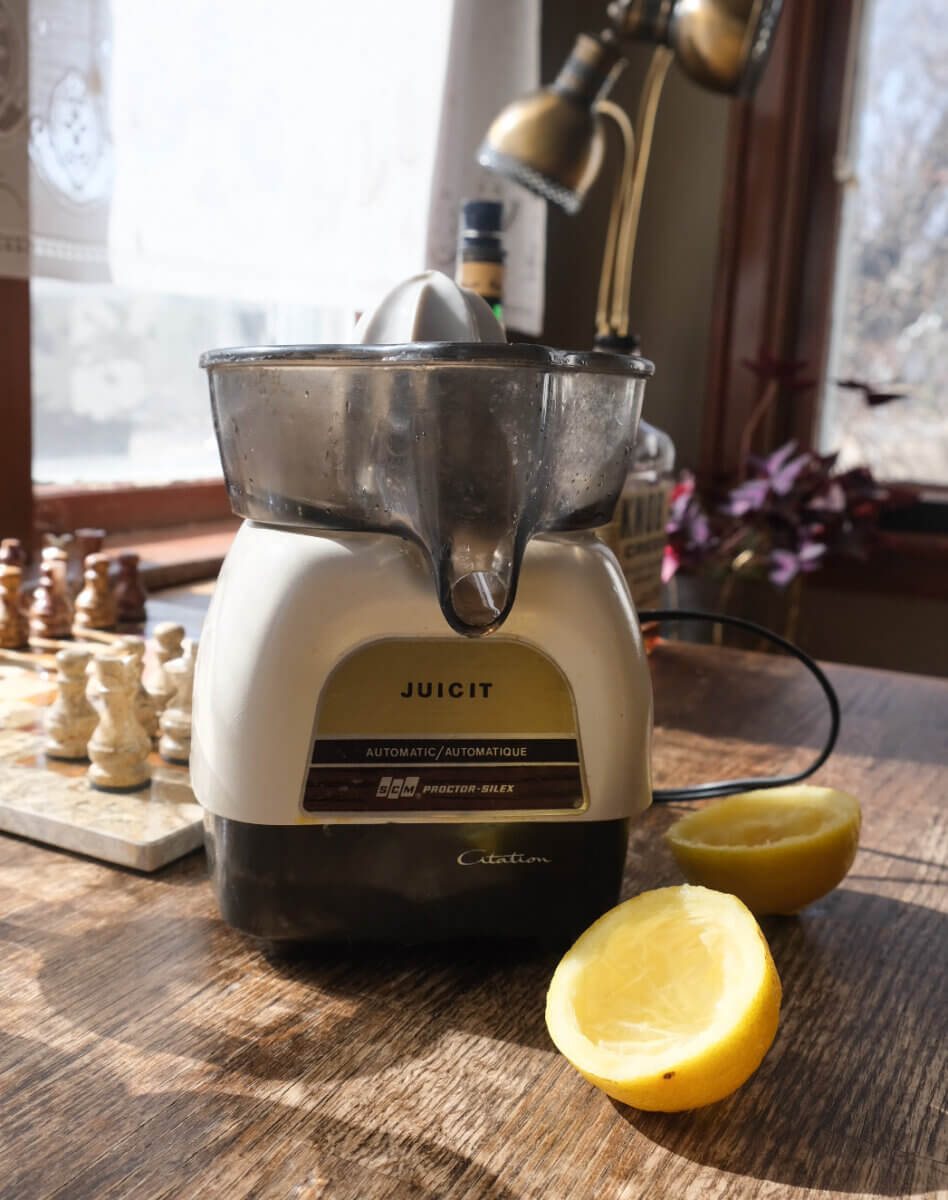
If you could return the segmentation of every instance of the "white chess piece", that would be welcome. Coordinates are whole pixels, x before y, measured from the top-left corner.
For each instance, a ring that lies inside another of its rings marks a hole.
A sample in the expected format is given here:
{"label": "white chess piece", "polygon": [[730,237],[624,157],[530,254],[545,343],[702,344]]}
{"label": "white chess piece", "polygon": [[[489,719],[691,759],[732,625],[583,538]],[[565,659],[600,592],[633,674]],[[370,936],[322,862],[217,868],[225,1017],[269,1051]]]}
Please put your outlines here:
{"label": "white chess piece", "polygon": [[86,670],[90,656],[89,652],[76,648],[66,648],[56,654],[57,668],[57,695],[53,704],[47,711],[44,722],[47,736],[44,750],[48,757],[60,759],[86,759],[88,743],[100,718],[86,698]]}
{"label": "white chess piece", "polygon": [[147,786],[150,779],[147,757],[151,750],[151,741],[135,717],[134,704],[137,673],[132,658],[103,655],[95,660],[94,668],[100,718],[88,746],[88,753],[92,763],[88,773],[90,781],[99,790],[132,791]]}
{"label": "white chess piece", "polygon": [[98,647],[93,651],[91,660],[88,665],[86,671],[87,680],[86,693],[87,698],[98,714],[101,709],[101,684],[96,665],[100,658],[122,658],[122,652],[117,641],[104,644]]}
{"label": "white chess piece", "polygon": [[150,739],[154,740],[158,733],[158,714],[154,700],[146,689],[142,680],[143,663],[145,651],[145,642],[142,637],[128,636],[120,639],[117,644],[122,654],[133,659],[135,666],[136,687],[135,706],[136,717]]}
{"label": "white chess piece", "polygon": [[175,685],[174,696],[160,717],[160,728],[159,753],[166,761],[186,765],[190,755],[192,715],[192,699],[197,642],[187,638],[184,642],[182,656],[166,664],[164,670]]}
{"label": "white chess piece", "polygon": [[167,707],[174,695],[175,687],[173,680],[164,672],[167,663],[181,657],[183,650],[183,643],[185,631],[182,625],[171,622],[162,622],[155,627],[154,632],[157,666],[149,687],[149,692],[159,715]]}

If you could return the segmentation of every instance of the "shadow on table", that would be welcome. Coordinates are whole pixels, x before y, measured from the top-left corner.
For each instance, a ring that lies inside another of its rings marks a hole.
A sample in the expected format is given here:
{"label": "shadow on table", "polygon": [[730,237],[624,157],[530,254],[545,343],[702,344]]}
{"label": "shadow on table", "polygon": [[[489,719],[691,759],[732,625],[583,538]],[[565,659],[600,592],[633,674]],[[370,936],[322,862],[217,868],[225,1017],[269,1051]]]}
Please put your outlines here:
{"label": "shadow on table", "polygon": [[763,923],[783,985],[781,1023],[777,1038],[756,1075],[729,1099],[703,1109],[679,1114],[644,1113],[616,1104],[616,1111],[642,1135],[680,1156],[727,1172],[799,1187],[892,1196],[936,1190],[948,1185],[945,1151],[948,1138],[938,1097],[948,1070],[944,948],[948,943],[948,919],[932,909],[841,889],[795,918],[770,918]]}
{"label": "shadow on table", "polygon": [[406,1060],[426,1055],[451,1030],[530,1047],[550,1048],[544,1021],[544,994],[558,954],[535,944],[454,943],[407,949],[374,946],[306,948],[274,954],[215,919],[147,917],[98,926],[75,938],[57,938],[47,925],[21,930],[0,921],[0,941],[18,942],[43,955],[37,978],[47,1004],[75,1027],[154,1053],[178,1054],[227,1070],[266,1079],[318,1083],[375,1075]]}
{"label": "shadow on table", "polygon": [[[276,951],[233,930],[215,917],[209,891],[206,915],[181,916],[179,898],[169,894],[164,913],[98,923],[76,938],[57,936],[55,914],[47,912],[27,926],[0,922],[0,942],[19,943],[42,956],[38,980],[47,1004],[74,1026],[148,1052],[184,1055],[219,1068],[269,1080],[324,1082],[371,1076],[428,1053],[452,1030],[517,1046],[553,1051],[544,1021],[545,993],[563,947],[527,942],[454,941],[409,948],[373,945],[306,946]],[[677,806],[658,806],[632,827],[623,896],[681,879],[660,834],[681,813]],[[205,865],[193,859],[174,864],[157,876],[172,891],[204,883]]]}
{"label": "shadow on table", "polygon": [[[0,1183],[1,1200],[55,1194],[77,1199],[107,1194],[166,1195],[248,1195],[247,1187],[258,1174],[269,1195],[292,1195],[312,1184],[350,1195],[404,1195],[435,1200],[463,1180],[465,1193],[511,1200],[513,1195],[494,1175],[465,1156],[427,1139],[359,1125],[276,1101],[263,1101],[223,1090],[134,1092],[105,1068],[84,1062],[82,1053],[65,1054],[40,1042],[0,1033],[0,1053],[5,1061],[52,1078],[57,1104],[24,1105],[20,1089],[12,1089],[0,1100],[4,1153],[4,1175]],[[252,1144],[252,1152],[237,1150],[237,1143]],[[87,1102],[91,1089],[95,1099],[92,1110]]]}

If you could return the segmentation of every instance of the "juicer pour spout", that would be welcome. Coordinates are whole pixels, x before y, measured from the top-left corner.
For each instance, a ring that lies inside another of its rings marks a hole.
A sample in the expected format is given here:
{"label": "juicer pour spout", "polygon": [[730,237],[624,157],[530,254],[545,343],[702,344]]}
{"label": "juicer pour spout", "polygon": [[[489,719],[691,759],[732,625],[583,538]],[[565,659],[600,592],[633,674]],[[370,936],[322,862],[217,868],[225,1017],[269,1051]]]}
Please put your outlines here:
{"label": "juicer pour spout", "polygon": [[452,629],[467,636],[481,636],[499,627],[507,616],[514,599],[523,550],[515,533],[506,537],[493,546],[484,547],[482,543],[475,552],[470,541],[462,531],[443,550],[439,561],[433,564],[438,582],[438,596],[443,615]]}

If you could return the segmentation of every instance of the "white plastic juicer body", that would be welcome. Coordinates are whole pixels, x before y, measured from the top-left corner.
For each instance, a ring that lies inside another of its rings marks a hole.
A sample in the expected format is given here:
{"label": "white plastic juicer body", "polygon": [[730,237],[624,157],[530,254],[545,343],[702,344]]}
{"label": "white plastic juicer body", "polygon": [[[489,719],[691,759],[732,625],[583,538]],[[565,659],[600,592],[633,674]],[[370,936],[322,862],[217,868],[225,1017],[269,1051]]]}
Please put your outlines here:
{"label": "white plastic juicer body", "polygon": [[[391,639],[472,643],[447,628],[432,586],[430,569],[418,547],[391,535],[290,531],[245,522],[226,561],[205,623],[196,675],[191,770],[194,789],[207,814],[209,852],[222,912],[231,923],[267,938],[397,937],[408,940],[459,933],[538,933],[546,923],[579,928],[616,900],[625,856],[628,819],[650,804],[651,690],[642,639],[624,580],[612,553],[590,533],[536,537],[526,549],[517,600],[505,625],[489,641],[525,643],[553,662],[571,688],[587,804],[579,811],[309,813],[302,807],[318,704],[324,685],[340,662],[363,645]],[[491,848],[484,865],[464,861],[464,847]],[[448,903],[454,917],[438,930],[441,900]]]}

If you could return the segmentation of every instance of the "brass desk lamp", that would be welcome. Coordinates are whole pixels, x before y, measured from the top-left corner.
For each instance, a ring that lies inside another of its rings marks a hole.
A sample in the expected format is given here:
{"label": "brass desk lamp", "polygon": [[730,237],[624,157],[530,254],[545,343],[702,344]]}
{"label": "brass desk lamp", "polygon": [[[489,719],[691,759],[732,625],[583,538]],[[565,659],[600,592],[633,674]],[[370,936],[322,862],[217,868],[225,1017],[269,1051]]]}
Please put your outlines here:
{"label": "brass desk lamp", "polygon": [[[602,117],[612,118],[623,142],[623,159],[614,187],[597,302],[596,344],[618,347],[629,345],[629,302],[635,241],[657,107],[668,67],[675,58],[687,75],[702,86],[725,94],[748,95],[756,85],[772,42],[783,0],[613,0],[607,11],[610,25],[597,35],[580,34],[569,57],[552,84],[507,106],[494,120],[478,153],[478,162],[557,204],[570,214],[577,212],[599,171],[604,155],[605,138]],[[625,63],[622,46],[631,40],[656,44],[639,101],[634,127],[624,111],[605,97]]]}

